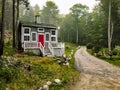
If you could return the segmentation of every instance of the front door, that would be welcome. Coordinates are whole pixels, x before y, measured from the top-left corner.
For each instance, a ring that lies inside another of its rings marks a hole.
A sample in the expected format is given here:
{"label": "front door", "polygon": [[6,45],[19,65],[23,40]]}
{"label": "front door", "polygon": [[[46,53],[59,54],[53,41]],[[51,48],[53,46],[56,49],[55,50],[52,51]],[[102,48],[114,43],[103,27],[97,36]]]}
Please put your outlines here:
{"label": "front door", "polygon": [[[38,42],[42,44],[44,47],[44,34],[38,34]],[[37,45],[40,46],[40,44]]]}

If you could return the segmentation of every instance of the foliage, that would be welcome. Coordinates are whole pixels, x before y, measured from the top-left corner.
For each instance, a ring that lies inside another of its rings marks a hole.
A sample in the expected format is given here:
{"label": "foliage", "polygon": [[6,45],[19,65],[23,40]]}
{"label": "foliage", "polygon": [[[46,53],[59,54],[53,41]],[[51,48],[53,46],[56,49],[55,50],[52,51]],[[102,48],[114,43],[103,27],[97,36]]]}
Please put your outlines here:
{"label": "foliage", "polygon": [[[24,22],[34,22],[34,18],[35,14],[34,16],[34,11],[32,7],[30,5],[29,10],[24,10],[24,14],[21,16],[20,20]],[[23,8],[25,9],[24,5]],[[23,11],[22,10],[22,12],[23,12]]]}
{"label": "foliage", "polygon": [[[6,58],[2,59],[0,57],[0,69],[1,67],[0,76],[0,89],[4,90],[6,88],[12,90],[35,90],[44,85],[47,81],[51,81],[54,82],[54,79],[58,78],[63,81],[62,82],[61,84],[57,84],[53,83],[50,87],[51,90],[59,90],[69,83],[76,77],[80,74],[74,69],[74,55],[72,55],[72,58],[70,62],[70,66],[67,66],[59,65],[55,59],[55,58],[42,57],[34,56],[29,56],[25,53],[20,55],[18,54],[17,54],[10,56],[7,57],[5,56],[2,56]],[[68,43],[66,43],[66,47],[70,47],[66,50],[66,55],[68,56],[71,52],[72,49],[75,53],[75,51],[77,47],[76,45]],[[11,64],[6,66],[5,62],[6,62],[8,57],[11,63]],[[27,66],[30,66],[31,68],[31,70],[29,70]],[[8,45],[11,43],[9,42],[5,44]],[[17,58],[17,62],[16,60]]]}
{"label": "foliage", "polygon": [[[111,61],[108,57],[108,48],[103,48],[99,51],[101,55],[97,56],[99,58],[102,60],[103,60],[107,62],[116,66],[120,67],[120,55],[116,55],[117,52],[118,54],[118,51],[115,51],[118,49],[114,49],[116,50],[114,51],[113,52],[112,60]],[[91,49],[88,49],[88,52],[93,55],[92,53],[93,53]],[[114,53],[115,53],[116,54],[114,54]]]}
{"label": "foliage", "polygon": [[87,45],[87,49],[92,49],[93,48],[93,44],[92,43],[88,43]]}
{"label": "foliage", "polygon": [[13,49],[12,46],[12,40],[8,40],[10,41],[5,42],[4,46],[4,50],[3,55],[7,56],[11,56],[15,54],[16,54],[17,50],[16,52],[16,49]]}
{"label": "foliage", "polygon": [[95,46],[95,48],[94,46],[92,50],[94,51],[94,53],[98,53],[100,51],[101,47],[99,46]]}
{"label": "foliage", "polygon": [[45,6],[43,7],[41,15],[42,17],[43,22],[48,23],[55,24],[56,25],[57,24],[56,20],[57,22],[58,11],[59,13],[58,7],[56,5],[53,1],[47,1]]}

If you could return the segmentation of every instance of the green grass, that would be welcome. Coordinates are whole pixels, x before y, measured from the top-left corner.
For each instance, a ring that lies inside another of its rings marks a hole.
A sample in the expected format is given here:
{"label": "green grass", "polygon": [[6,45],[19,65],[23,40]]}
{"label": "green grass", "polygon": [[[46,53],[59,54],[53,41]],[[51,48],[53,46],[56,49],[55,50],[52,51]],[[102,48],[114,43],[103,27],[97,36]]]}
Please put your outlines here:
{"label": "green grass", "polygon": [[109,59],[103,56],[99,56],[101,57],[97,57],[107,62],[116,66],[120,67],[120,58],[119,60],[120,57],[118,56],[113,56],[111,61],[110,59]]}
{"label": "green grass", "polygon": [[[112,56],[112,60],[109,59],[103,56],[96,57],[99,58],[113,65],[120,67],[120,56],[114,56],[116,55]],[[86,50],[91,54],[93,55],[91,50],[90,49]]]}
{"label": "green grass", "polygon": [[[62,80],[62,83],[57,85],[57,84],[52,85],[50,88],[50,90],[59,90],[73,81],[79,74],[79,72],[74,69],[74,55],[72,55],[72,58],[70,62],[70,66],[69,67],[67,66],[60,65],[56,62],[55,58],[43,57],[33,56],[29,56],[25,54],[20,54],[22,55],[16,55],[16,56],[18,60],[26,65],[30,65],[32,68],[32,70],[30,71],[23,67],[24,66],[16,67],[14,65],[7,67],[5,67],[3,63],[1,64],[0,69],[1,67],[0,76],[0,90],[5,90],[5,88],[8,88],[10,90],[38,90],[36,89],[44,85],[47,81],[51,81],[54,82],[54,79],[58,78]],[[67,46],[65,53],[68,57],[71,52],[71,50],[76,51],[77,45],[71,44],[70,43],[66,43],[66,48]],[[13,57],[14,53],[10,54],[10,53],[7,52],[10,52],[13,50],[9,49],[9,51],[4,51],[4,53],[8,53],[8,54],[4,54],[4,55]],[[6,77],[8,77],[9,82],[6,82]],[[0,61],[4,62],[3,61],[6,59],[2,59],[2,57]],[[11,60],[14,62],[16,62],[13,59]]]}

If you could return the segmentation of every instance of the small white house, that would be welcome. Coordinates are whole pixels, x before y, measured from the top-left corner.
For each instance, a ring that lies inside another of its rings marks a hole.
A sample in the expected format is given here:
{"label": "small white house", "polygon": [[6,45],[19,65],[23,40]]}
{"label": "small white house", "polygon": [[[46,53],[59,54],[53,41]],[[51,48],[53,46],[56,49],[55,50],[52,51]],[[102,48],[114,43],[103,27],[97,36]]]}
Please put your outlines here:
{"label": "small white house", "polygon": [[25,52],[30,51],[31,51],[39,55],[40,54],[42,53],[43,56],[62,56],[64,53],[64,43],[58,42],[58,32],[57,27],[51,24],[39,23],[37,21],[33,23],[21,23],[19,24],[18,35],[18,50],[21,50]]}

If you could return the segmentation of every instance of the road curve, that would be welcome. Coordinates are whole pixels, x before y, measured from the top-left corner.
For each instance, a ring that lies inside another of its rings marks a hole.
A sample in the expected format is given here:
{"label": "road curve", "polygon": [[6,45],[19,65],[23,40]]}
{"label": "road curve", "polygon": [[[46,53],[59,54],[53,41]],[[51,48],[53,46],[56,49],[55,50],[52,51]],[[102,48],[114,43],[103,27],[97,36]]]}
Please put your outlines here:
{"label": "road curve", "polygon": [[95,57],[90,55],[86,50],[86,47],[81,47],[80,49],[76,51],[75,56],[75,65],[76,69],[80,71],[81,72],[80,77],[78,80],[78,82],[74,85],[73,85],[68,89],[71,90],[103,90],[101,89],[108,90],[120,90],[120,68],[114,66],[106,62]]}

